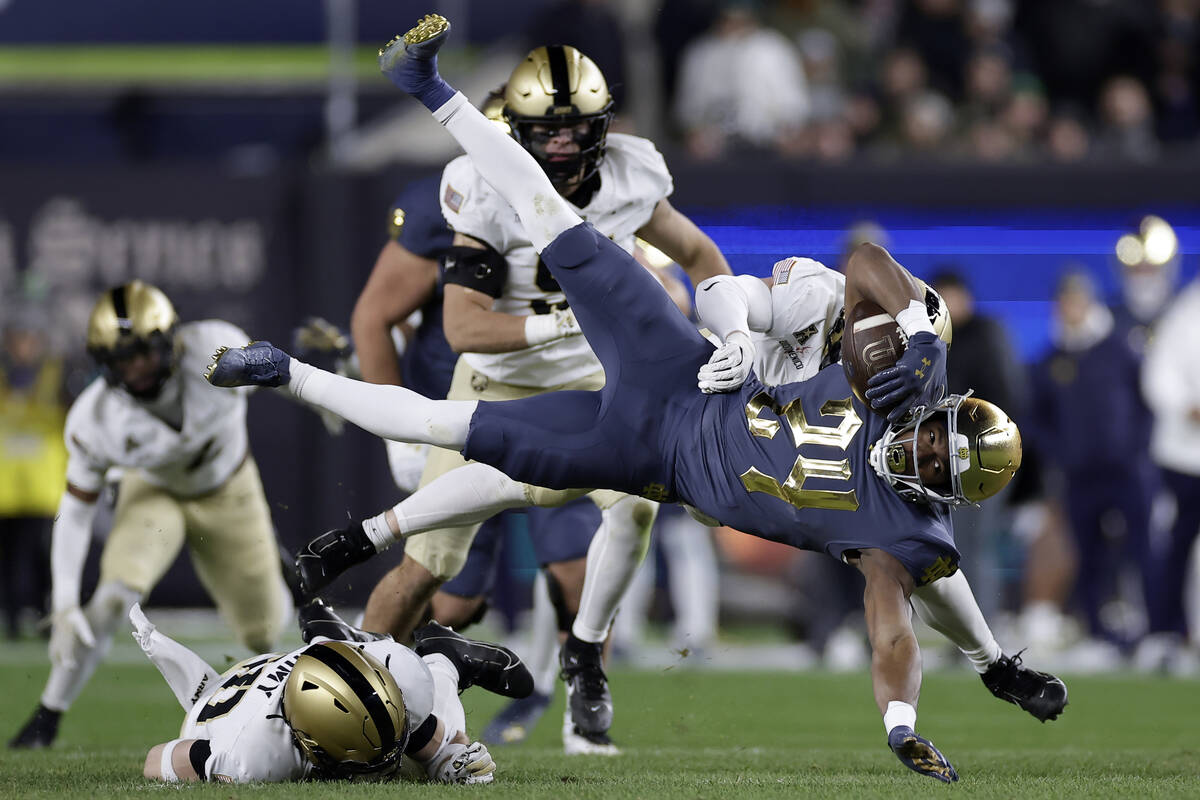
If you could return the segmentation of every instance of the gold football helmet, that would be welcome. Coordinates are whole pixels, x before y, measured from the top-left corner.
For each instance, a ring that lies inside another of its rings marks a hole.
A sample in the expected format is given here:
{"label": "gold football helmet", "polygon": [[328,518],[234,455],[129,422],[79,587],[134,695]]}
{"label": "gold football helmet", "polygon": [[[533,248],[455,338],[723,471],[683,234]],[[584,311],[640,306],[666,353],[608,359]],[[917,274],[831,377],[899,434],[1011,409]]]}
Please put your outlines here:
{"label": "gold football helmet", "polygon": [[406,711],[402,693],[388,669],[370,654],[346,642],[324,641],[308,647],[298,658],[284,686],[282,702],[283,715],[304,755],[325,775],[342,777],[391,774],[399,765],[408,739]]}
{"label": "gold football helmet", "polygon": [[[138,399],[152,399],[158,395],[174,369],[176,360],[175,333],[178,317],[172,303],[161,290],[139,279],[104,292],[94,306],[89,319],[87,333],[87,351],[97,363],[107,383],[124,389]],[[139,356],[146,356],[153,362],[148,368],[134,371],[132,378],[125,366]]]}
{"label": "gold football helmet", "polygon": [[[936,405],[924,410],[913,420],[891,427],[871,449],[869,459],[874,470],[892,485],[901,496],[914,500],[943,502],[952,505],[976,504],[996,494],[1007,485],[1022,462],[1022,443],[1018,427],[1000,408],[989,402],[972,396],[969,390],[965,395],[950,395]],[[924,485],[914,459],[908,454],[916,451],[918,434],[921,424],[938,414],[945,414],[951,478],[948,491]]]}
{"label": "gold football helmet", "polygon": [[[562,45],[535,48],[513,71],[506,84],[504,112],[516,140],[531,153],[557,187],[574,180],[584,181],[596,172],[603,157],[608,129],[613,116],[613,101],[603,74],[593,61],[574,47]],[[562,128],[570,128],[580,151],[572,156],[551,158],[546,151],[546,145]]]}
{"label": "gold football helmet", "polygon": [[502,129],[506,135],[511,135],[511,127],[505,115],[505,106],[506,102],[505,95],[506,85],[501,85],[488,93],[480,108],[485,117]]}

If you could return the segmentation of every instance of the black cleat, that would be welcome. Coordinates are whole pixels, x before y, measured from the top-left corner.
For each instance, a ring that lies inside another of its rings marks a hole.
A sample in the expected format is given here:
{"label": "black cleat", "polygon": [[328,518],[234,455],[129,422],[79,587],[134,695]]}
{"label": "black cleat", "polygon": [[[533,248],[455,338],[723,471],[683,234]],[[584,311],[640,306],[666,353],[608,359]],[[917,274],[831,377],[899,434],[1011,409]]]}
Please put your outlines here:
{"label": "black cleat", "polygon": [[959,777],[955,769],[930,741],[918,735],[909,726],[896,726],[888,735],[888,746],[906,766],[917,772],[947,783],[958,781]]}
{"label": "black cleat", "polygon": [[317,637],[342,641],[367,642],[389,639],[392,637],[385,634],[371,632],[352,626],[337,615],[332,608],[318,598],[314,598],[299,608],[298,617],[302,640],[307,644]]}
{"label": "black cleat", "polygon": [[296,569],[299,575],[301,588],[306,596],[316,595],[347,569],[371,558],[377,551],[358,522],[353,522],[345,528],[328,531],[307,543],[296,558]]}
{"label": "black cleat", "polygon": [[602,644],[586,642],[570,633],[560,651],[561,676],[565,683],[568,701],[575,726],[581,734],[605,734],[611,728],[613,715],[613,704],[601,660]]}
{"label": "black cleat", "polygon": [[8,743],[9,749],[41,749],[51,746],[57,735],[58,727],[62,712],[49,709],[43,705],[39,704],[32,716],[22,728]]}
{"label": "black cleat", "polygon": [[1017,705],[1042,722],[1056,719],[1063,711],[1068,702],[1067,688],[1062,680],[1050,674],[1029,669],[1022,664],[1020,652],[1011,657],[1003,656],[989,667],[980,677],[992,694],[998,698]]}
{"label": "black cleat", "polygon": [[469,639],[436,622],[430,622],[414,631],[414,651],[421,656],[437,653],[445,655],[459,671],[459,690],[463,691],[473,685],[503,696],[518,699],[528,697],[533,691],[533,678],[528,669],[514,652],[503,646]]}

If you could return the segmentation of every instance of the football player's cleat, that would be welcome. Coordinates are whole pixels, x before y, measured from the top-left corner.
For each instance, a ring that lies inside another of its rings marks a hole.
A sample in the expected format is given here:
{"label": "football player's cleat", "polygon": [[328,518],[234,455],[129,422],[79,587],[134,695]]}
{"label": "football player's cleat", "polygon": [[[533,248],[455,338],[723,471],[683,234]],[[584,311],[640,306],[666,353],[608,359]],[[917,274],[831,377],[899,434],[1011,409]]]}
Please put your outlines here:
{"label": "football player's cleat", "polygon": [[204,376],[210,384],[222,387],[252,386],[275,387],[287,384],[290,379],[290,356],[267,341],[253,341],[242,347],[233,348],[221,347],[214,354]]}
{"label": "football player's cleat", "polygon": [[515,744],[524,742],[551,703],[551,697],[535,691],[525,698],[514,700],[504,707],[491,721],[485,729],[481,737],[484,741],[495,744]]}
{"label": "football player's cleat", "polygon": [[307,543],[296,558],[296,569],[300,577],[301,587],[306,596],[315,595],[326,587],[345,570],[369,559],[377,553],[376,548],[367,536],[359,522],[352,522],[345,528],[328,531]]}
{"label": "football player's cleat", "polygon": [[16,735],[7,743],[10,749],[42,749],[50,746],[55,740],[62,712],[51,710],[43,705],[39,704],[32,716]]}
{"label": "football player's cleat", "polygon": [[620,755],[620,751],[606,732],[594,733],[583,732],[573,721],[569,707],[564,711],[563,736],[563,746],[565,755],[592,755],[613,756]]}
{"label": "football player's cleat", "polygon": [[959,777],[955,769],[930,741],[918,735],[909,726],[896,726],[888,735],[888,746],[907,767],[921,774],[930,776],[947,783],[957,781]]}
{"label": "football player's cleat", "polygon": [[1020,652],[1011,657],[1003,656],[994,663],[981,675],[981,679],[994,696],[1018,706],[1043,722],[1057,718],[1068,703],[1068,693],[1064,682],[1054,675],[1029,669],[1022,664]]}
{"label": "football player's cleat", "polygon": [[438,51],[447,40],[451,26],[449,21],[440,15],[430,14],[422,18],[419,23],[401,36],[396,36],[378,51],[378,61],[381,72],[396,86],[419,100],[433,111],[452,96],[454,92],[438,74],[436,56]]}
{"label": "football player's cleat", "polygon": [[533,692],[533,678],[528,669],[514,652],[503,646],[469,639],[436,622],[431,622],[413,631],[414,651],[423,656],[435,653],[443,654],[455,665],[459,673],[459,692],[475,685],[499,695],[514,698],[526,698]]}
{"label": "football player's cleat", "polygon": [[584,734],[605,734],[612,725],[613,705],[601,659],[602,644],[582,641],[571,632],[560,650],[561,674],[566,686],[568,704],[576,727]]}
{"label": "football player's cleat", "polygon": [[357,628],[346,622],[319,598],[314,598],[299,607],[298,618],[302,640],[307,644],[317,637],[340,641],[365,642],[383,640],[392,638],[386,634],[376,633]]}

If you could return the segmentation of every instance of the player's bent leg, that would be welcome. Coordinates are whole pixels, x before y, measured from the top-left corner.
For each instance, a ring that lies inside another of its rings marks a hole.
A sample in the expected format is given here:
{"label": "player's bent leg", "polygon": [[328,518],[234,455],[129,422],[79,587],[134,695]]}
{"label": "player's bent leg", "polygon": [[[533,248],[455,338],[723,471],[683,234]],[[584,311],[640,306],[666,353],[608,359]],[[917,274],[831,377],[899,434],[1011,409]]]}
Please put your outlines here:
{"label": "player's bent leg", "polygon": [[[347,569],[367,560],[388,547],[400,538],[432,531],[442,531],[458,526],[472,528],[503,510],[529,505],[526,487],[487,464],[469,464],[439,477],[395,506],[375,516],[320,535],[305,545],[297,555],[297,568],[304,591],[310,594],[318,593]],[[435,565],[434,570],[451,578],[457,569],[446,571]],[[443,532],[430,535],[433,540],[443,537]],[[414,545],[420,549],[431,545]]]}
{"label": "player's bent leg", "polygon": [[487,610],[486,598],[482,595],[462,596],[439,589],[431,600],[431,615],[434,620],[448,627],[461,630],[481,621]]}
{"label": "player's bent leg", "polygon": [[[294,396],[344,419],[382,438],[458,449],[463,446],[475,405],[472,401],[431,400],[417,393],[399,386],[371,384],[339,376],[297,360],[265,342],[255,342],[240,348],[228,348],[218,351],[206,372],[206,378],[215,385],[224,386],[256,385],[283,386]],[[263,378],[246,364],[257,350],[265,347],[272,351],[268,359],[271,363],[287,358],[287,369]]]}
{"label": "player's bent leg", "polygon": [[994,637],[976,601],[966,577],[961,569],[951,575],[914,589],[911,598],[912,605],[924,622],[951,641],[969,659],[976,670],[982,673],[1003,654]]}
{"label": "player's bent leg", "polygon": [[572,630],[577,637],[587,642],[602,642],[607,635],[621,600],[647,553],[658,504],[638,497],[606,493],[597,495],[607,507],[602,508],[601,523],[588,549],[586,575],[579,608]]}
{"label": "player's bent leg", "polygon": [[283,577],[269,508],[255,461],[249,459],[214,493],[182,504],[188,529],[188,545],[198,577],[213,599],[219,611],[245,645],[254,652],[269,652],[274,648],[284,628],[292,623],[294,608]]}
{"label": "player's bent leg", "polygon": [[384,575],[372,590],[365,609],[362,625],[364,629],[388,633],[401,642],[409,640],[414,629],[424,622],[433,596],[443,582],[422,565],[406,555],[399,565]]}
{"label": "player's bent leg", "polygon": [[498,129],[460,93],[456,93],[437,75],[435,55],[446,35],[446,28],[430,35],[417,27],[390,43],[381,50],[379,62],[381,70],[394,84],[423,102],[465,150],[484,178],[517,212],[535,250],[540,251],[561,232],[579,223],[580,219],[560,196],[534,158],[517,143]]}
{"label": "player's bent leg", "polygon": [[447,627],[433,621],[414,631],[414,649],[421,657],[439,653],[447,657],[459,671],[459,691],[475,686],[506,697],[521,698],[529,696],[533,690],[533,678],[527,667],[513,651],[500,645],[469,639]]}

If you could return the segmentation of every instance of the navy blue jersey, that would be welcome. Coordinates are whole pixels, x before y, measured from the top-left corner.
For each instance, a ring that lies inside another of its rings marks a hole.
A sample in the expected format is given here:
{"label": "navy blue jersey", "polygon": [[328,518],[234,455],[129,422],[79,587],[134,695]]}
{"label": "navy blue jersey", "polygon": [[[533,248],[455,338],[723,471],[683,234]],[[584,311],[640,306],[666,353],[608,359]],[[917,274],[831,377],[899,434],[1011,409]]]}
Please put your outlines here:
{"label": "navy blue jersey", "polygon": [[447,394],[458,355],[451,349],[445,338],[443,326],[442,266],[441,256],[451,246],[453,234],[442,216],[439,203],[440,175],[409,183],[393,204],[393,219],[398,220],[403,212],[396,240],[403,247],[416,255],[439,261],[439,278],[436,292],[422,307],[422,322],[402,359],[402,377],[406,386],[427,397],[441,400]]}
{"label": "navy blue jersey", "polygon": [[841,557],[847,550],[879,548],[897,557],[920,585],[953,572],[958,561],[948,507],[907,502],[873,471],[867,460],[868,448],[884,434],[887,422],[854,401],[841,365],[830,366],[808,381],[767,389],[754,376],[736,393],[705,395],[696,390],[696,373],[714,349],[675,308],[659,284],[625,252],[585,223],[559,236],[541,255],[564,290],[606,374],[605,388],[595,392],[565,391],[505,402],[479,402],[463,450],[465,457],[490,464],[516,479],[551,488],[611,488],[659,500],[687,502],[725,524],[761,537]]}
{"label": "navy blue jersey", "polygon": [[898,557],[921,583],[941,577],[958,562],[949,508],[942,504],[922,504],[903,499],[873,470],[868,461],[869,448],[886,432],[887,422],[854,400],[841,365],[832,365],[808,381],[767,388],[752,376],[738,393],[711,395],[700,408],[700,416],[677,426],[674,468],[675,492],[695,507],[736,529],[807,550],[822,551],[839,558],[848,550],[880,548]]}

